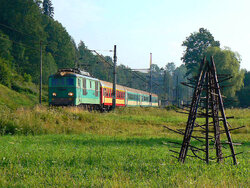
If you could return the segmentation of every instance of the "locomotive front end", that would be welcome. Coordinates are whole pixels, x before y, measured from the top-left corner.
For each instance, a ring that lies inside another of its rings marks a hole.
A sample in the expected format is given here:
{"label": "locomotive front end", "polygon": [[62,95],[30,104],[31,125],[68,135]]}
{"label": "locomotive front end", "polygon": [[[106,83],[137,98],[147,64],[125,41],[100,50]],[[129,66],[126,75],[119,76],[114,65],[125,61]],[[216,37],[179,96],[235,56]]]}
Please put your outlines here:
{"label": "locomotive front end", "polygon": [[74,75],[70,74],[63,75],[59,74],[54,74],[56,75],[51,75],[49,78],[49,105],[58,106],[62,106],[75,105],[76,97],[76,78]]}

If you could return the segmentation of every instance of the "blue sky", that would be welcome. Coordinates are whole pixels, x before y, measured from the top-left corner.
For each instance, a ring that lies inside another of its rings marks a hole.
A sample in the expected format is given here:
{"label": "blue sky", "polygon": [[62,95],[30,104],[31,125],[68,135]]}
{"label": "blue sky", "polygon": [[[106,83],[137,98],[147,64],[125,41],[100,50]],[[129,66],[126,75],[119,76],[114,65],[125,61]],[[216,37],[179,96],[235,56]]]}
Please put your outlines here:
{"label": "blue sky", "polygon": [[133,68],[147,68],[149,65],[149,55],[151,51],[153,55],[153,62],[160,67],[164,66],[169,62],[175,62],[177,66],[181,65],[181,59],[184,49],[181,45],[185,38],[202,27],[208,29],[213,35],[215,39],[220,41],[222,47],[226,46],[239,53],[242,59],[241,67],[250,70],[250,26],[249,22],[250,18],[250,1],[246,0],[147,0],[52,0],[55,11],[55,19],[62,23],[69,33],[78,44],[81,39],[91,49],[100,50],[101,54],[113,56],[111,52],[104,52],[113,48],[113,44],[117,44],[117,49],[118,63],[126,65]]}

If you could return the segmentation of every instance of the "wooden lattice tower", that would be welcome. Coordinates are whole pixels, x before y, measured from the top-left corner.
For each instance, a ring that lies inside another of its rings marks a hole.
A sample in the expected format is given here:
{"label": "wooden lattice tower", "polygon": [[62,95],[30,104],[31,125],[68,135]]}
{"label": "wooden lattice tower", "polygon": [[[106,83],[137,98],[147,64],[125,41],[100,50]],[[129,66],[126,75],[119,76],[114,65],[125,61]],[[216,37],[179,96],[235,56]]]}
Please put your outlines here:
{"label": "wooden lattice tower", "polygon": [[[199,76],[193,79],[189,79],[190,83],[182,83],[185,85],[194,88],[194,91],[191,104],[190,106],[185,106],[189,108],[189,113],[186,129],[173,130],[165,126],[167,128],[179,134],[184,135],[182,144],[174,142],[171,143],[182,145],[181,146],[180,152],[169,150],[180,155],[177,157],[180,162],[184,163],[187,156],[191,157],[195,157],[205,161],[209,163],[210,160],[215,160],[220,163],[223,159],[231,156],[235,165],[237,164],[236,156],[237,154],[235,153],[231,136],[230,131],[244,127],[244,126],[233,129],[229,129],[230,124],[228,122],[225,113],[223,101],[223,97],[221,93],[221,88],[219,84],[220,83],[233,78],[229,75],[217,75],[216,67],[212,56],[210,62],[204,58],[201,64],[200,68],[200,72]],[[227,156],[223,156],[222,148],[226,148],[225,145],[228,144],[231,151],[231,155]],[[200,143],[201,147],[190,145],[191,138]],[[222,133],[226,133],[227,142],[222,143],[220,138]],[[204,117],[205,119],[204,123],[202,124],[196,122],[196,117]],[[214,157],[209,155],[212,153],[208,151],[212,149],[216,149],[216,154]],[[192,154],[188,156],[188,150],[191,150]],[[199,157],[199,152],[204,153]],[[183,110],[187,110],[185,107]],[[211,149],[211,145],[213,146]]]}

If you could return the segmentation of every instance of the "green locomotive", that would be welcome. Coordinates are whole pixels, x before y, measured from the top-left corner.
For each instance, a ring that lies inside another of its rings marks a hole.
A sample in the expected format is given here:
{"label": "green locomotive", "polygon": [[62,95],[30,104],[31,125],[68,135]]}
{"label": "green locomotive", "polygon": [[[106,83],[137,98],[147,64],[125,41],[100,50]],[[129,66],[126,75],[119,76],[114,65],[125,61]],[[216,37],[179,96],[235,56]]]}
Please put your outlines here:
{"label": "green locomotive", "polygon": [[81,104],[98,106],[100,103],[100,81],[97,79],[91,77],[85,72],[75,71],[77,70],[71,69],[61,69],[55,74],[50,76],[49,79],[49,104],[52,105],[58,106],[67,105],[72,105],[76,106]]}

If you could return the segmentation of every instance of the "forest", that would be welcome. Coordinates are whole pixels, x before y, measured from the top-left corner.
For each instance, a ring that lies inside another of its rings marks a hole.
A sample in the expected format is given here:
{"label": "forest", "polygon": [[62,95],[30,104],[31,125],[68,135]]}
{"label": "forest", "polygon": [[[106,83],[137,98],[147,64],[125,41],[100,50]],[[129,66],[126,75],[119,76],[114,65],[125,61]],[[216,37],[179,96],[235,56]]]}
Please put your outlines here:
{"label": "forest", "polygon": [[[23,82],[38,85],[40,76],[40,60],[42,51],[43,67],[43,83],[46,89],[49,75],[53,74],[60,68],[80,68],[89,72],[92,76],[105,81],[112,81],[113,73],[113,62],[112,57],[99,55],[90,50],[82,40],[78,45],[67,31],[64,26],[53,18],[54,14],[54,9],[50,0],[0,0],[0,84],[4,85],[16,91],[31,92],[36,93],[36,91],[22,88]],[[225,87],[223,93],[228,101],[228,106],[241,107],[249,107],[250,103],[249,92],[250,94],[250,72],[240,68],[241,58],[239,54],[233,51],[228,47],[221,47],[220,42],[215,40],[213,36],[208,29],[200,28],[199,30],[192,33],[184,40],[182,44],[185,48],[182,59],[183,64],[177,67],[174,62],[167,62],[163,68],[155,64],[152,65],[153,77],[153,92],[159,95],[160,99],[167,101],[170,104],[188,103],[192,94],[192,89],[180,84],[183,82],[187,82],[190,77],[197,75],[199,64],[205,54],[208,58],[213,55],[219,73],[232,75],[233,78],[225,83]],[[149,73],[135,71],[128,67],[118,63],[117,70],[117,82],[122,85],[143,90],[149,90]]]}

